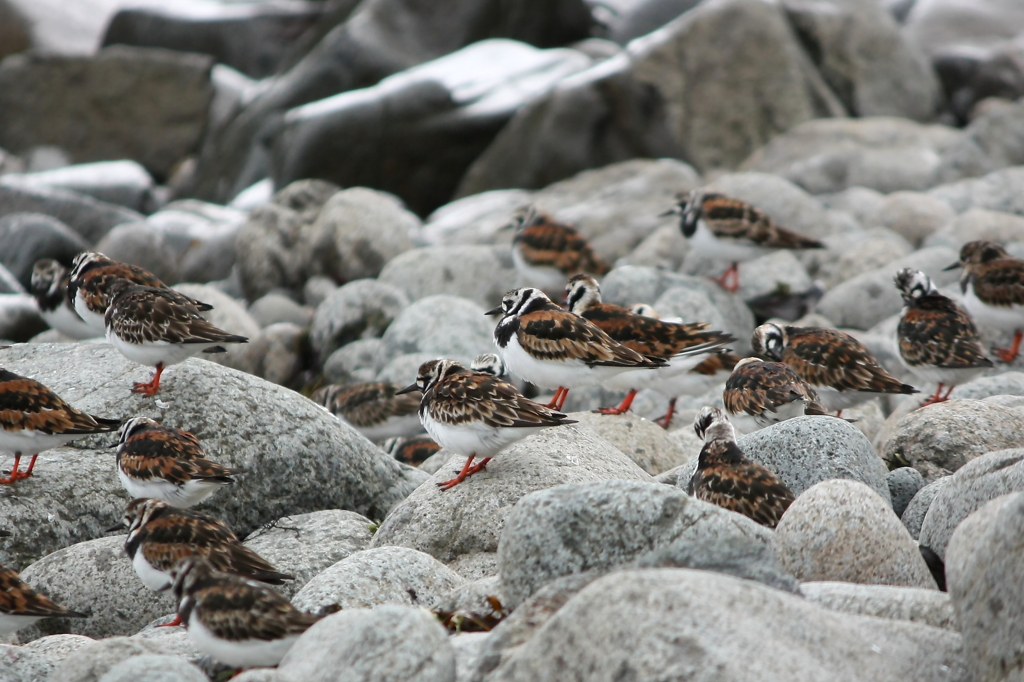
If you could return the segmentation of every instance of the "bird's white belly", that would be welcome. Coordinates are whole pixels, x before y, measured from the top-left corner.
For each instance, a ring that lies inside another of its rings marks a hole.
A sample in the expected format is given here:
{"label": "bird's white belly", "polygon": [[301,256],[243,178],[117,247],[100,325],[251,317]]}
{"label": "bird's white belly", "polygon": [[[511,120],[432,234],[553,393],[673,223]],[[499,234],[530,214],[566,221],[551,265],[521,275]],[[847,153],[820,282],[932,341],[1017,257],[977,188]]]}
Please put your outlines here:
{"label": "bird's white belly", "polygon": [[75,310],[84,322],[95,331],[97,336],[102,335],[105,331],[105,326],[104,313],[96,313],[91,311],[82,296],[80,288],[76,293],[74,304]]}
{"label": "bird's white belly", "polygon": [[599,366],[591,367],[579,360],[557,361],[541,361],[528,354],[519,344],[516,335],[513,335],[505,348],[497,347],[509,371],[541,388],[554,389],[559,387],[580,388],[598,384],[622,372],[629,371],[630,367],[611,367]]}
{"label": "bird's white belly", "polygon": [[711,258],[734,262],[745,262],[770,253],[772,249],[755,245],[749,242],[718,237],[710,230],[705,221],[701,219],[693,236],[689,240],[690,249],[696,253]]}
{"label": "bird's white belly", "polygon": [[766,410],[759,415],[754,415],[754,419],[760,428],[764,428],[770,425],[805,415],[806,403],[800,399],[795,401],[779,406],[775,412]]}
{"label": "bird's white belly", "polygon": [[987,368],[942,368],[930,366],[910,366],[909,369],[927,383],[936,384],[941,383],[948,387],[963,384],[975,378],[984,372]]}
{"label": "bird's white belly", "polygon": [[0,612],[0,637],[8,635],[31,625],[42,619],[40,616],[16,615]]}
{"label": "bird's white belly", "polygon": [[125,490],[134,498],[149,498],[158,499],[178,508],[188,508],[196,505],[208,498],[221,487],[225,484],[218,481],[206,480],[191,480],[180,486],[165,480],[140,480],[128,476],[118,466],[118,476]]}
{"label": "bird's white belly", "polygon": [[984,328],[993,328],[1005,331],[1014,331],[1024,328],[1024,306],[1014,305],[1008,307],[994,306],[981,301],[976,295],[973,282],[968,287],[963,300],[964,306],[977,326]]}
{"label": "bird's white belly", "polygon": [[883,394],[879,393],[864,391],[840,391],[830,386],[813,385],[818,395],[821,403],[830,411],[836,411],[850,408],[864,403]]}
{"label": "bird's white belly", "polygon": [[13,454],[18,453],[25,455],[37,454],[44,451],[59,447],[77,438],[82,437],[86,434],[48,434],[40,431],[28,430],[13,432],[0,429],[0,451]]}
{"label": "bird's white belly", "polygon": [[220,345],[215,343],[205,344],[173,344],[163,341],[135,344],[124,341],[110,328],[106,332],[107,339],[120,353],[130,360],[139,364],[154,367],[162,363],[165,367],[180,363],[189,358],[199,354],[206,348]]}
{"label": "bird's white belly", "polygon": [[730,372],[718,372],[712,375],[690,372],[685,372],[680,374],[663,378],[652,384],[650,388],[669,398],[676,397],[681,395],[702,396],[713,388],[720,385],[723,389]]}
{"label": "bird's white belly", "polygon": [[153,591],[161,591],[167,589],[171,583],[169,572],[160,571],[155,568],[146,561],[141,547],[139,546],[132,561],[133,568],[144,585],[149,589]]}
{"label": "bird's white belly", "polygon": [[102,332],[98,331],[84,321],[63,302],[53,311],[40,311],[41,315],[50,327],[73,339],[78,340],[102,336]]}
{"label": "bird's white belly", "polygon": [[372,426],[364,427],[352,426],[369,440],[375,442],[383,441],[393,437],[408,437],[421,434],[424,429],[417,414],[389,417],[385,422]]}
{"label": "bird's white belly", "polygon": [[459,425],[442,424],[425,414],[423,418],[423,425],[434,440],[444,448],[450,451],[463,456],[493,457],[509,445],[530,435],[537,433],[547,427],[521,427],[493,428],[479,422],[471,422]]}
{"label": "bird's white belly", "polygon": [[528,263],[523,257],[519,249],[514,247],[512,251],[513,259],[519,278],[519,285],[539,288],[545,292],[558,293],[564,290],[568,277],[555,267],[547,266],[539,266]]}
{"label": "bird's white belly", "polygon": [[189,638],[199,650],[220,662],[233,667],[261,667],[276,666],[299,638],[299,635],[292,635],[276,640],[264,640],[254,639],[235,641],[217,638],[201,621],[195,609],[189,618],[188,627]]}

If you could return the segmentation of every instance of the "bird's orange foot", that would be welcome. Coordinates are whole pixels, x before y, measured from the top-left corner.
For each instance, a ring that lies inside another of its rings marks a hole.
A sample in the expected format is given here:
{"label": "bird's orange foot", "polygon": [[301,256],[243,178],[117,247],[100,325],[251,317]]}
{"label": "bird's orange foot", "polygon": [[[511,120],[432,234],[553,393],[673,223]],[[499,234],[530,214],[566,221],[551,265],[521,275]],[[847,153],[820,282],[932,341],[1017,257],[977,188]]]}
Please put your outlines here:
{"label": "bird's orange foot", "polygon": [[738,265],[734,263],[719,277],[714,277],[710,278],[724,289],[730,293],[736,293],[739,289],[739,280]]}
{"label": "bird's orange foot", "polygon": [[176,614],[174,619],[167,623],[157,626],[158,627],[172,627],[179,626],[183,624],[182,618],[181,618],[180,614]]}
{"label": "bird's orange foot", "polygon": [[995,347],[991,350],[1001,361],[1008,364],[1014,361],[1018,356],[1022,340],[1024,337],[1024,331],[1016,331],[1013,342],[1010,348],[1003,348]]}
{"label": "bird's orange foot", "polygon": [[632,402],[637,393],[635,389],[629,392],[620,405],[616,407],[601,407],[594,411],[594,412],[607,415],[620,415],[626,413],[631,407]]}
{"label": "bird's orange foot", "polygon": [[132,389],[133,393],[141,394],[148,397],[154,396],[159,390],[159,385],[151,382],[146,383],[142,382],[136,382]]}

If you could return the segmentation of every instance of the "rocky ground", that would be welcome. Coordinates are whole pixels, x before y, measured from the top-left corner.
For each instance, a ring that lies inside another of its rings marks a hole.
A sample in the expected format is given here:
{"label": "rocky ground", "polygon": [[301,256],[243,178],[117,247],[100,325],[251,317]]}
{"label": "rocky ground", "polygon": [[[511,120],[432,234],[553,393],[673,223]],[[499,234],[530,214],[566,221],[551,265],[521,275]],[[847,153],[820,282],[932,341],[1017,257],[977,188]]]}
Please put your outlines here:
{"label": "rocky ground", "polygon": [[[605,300],[709,323],[736,336],[743,355],[755,324],[773,313],[746,304],[762,294],[825,290],[819,301],[790,315],[797,323],[840,327],[861,339],[892,373],[928,392],[901,363],[893,339],[902,303],[891,278],[903,266],[921,269],[958,301],[957,271],[945,272],[965,241],[989,238],[1024,258],[1024,9],[1017,0],[618,0],[361,0],[147,3],[0,0],[0,182],[0,338],[18,344],[0,352],[2,367],[40,380],[79,408],[106,417],[150,416],[196,433],[217,461],[254,470],[202,505],[295,581],[282,588],[298,607],[343,606],[306,633],[277,669],[244,672],[238,682],[602,680],[1013,680],[1023,670],[1024,357],[955,389],[949,402],[918,409],[920,395],[876,400],[836,418],[800,418],[740,437],[746,455],[774,470],[798,496],[775,532],[685,494],[701,446],[690,426],[700,406],[721,403],[721,386],[680,399],[672,431],[648,421],[664,412],[667,397],[643,391],[624,417],[589,413],[622,397],[599,389],[571,391],[566,407],[579,422],[516,443],[479,474],[446,493],[433,485],[454,473],[444,450],[418,468],[406,466],[303,396],[322,384],[386,379],[408,385],[421,361],[442,355],[466,362],[491,348],[492,320],[482,314],[519,282],[503,225],[526,202],[576,226],[614,268],[601,283]],[[104,535],[129,500],[116,478],[109,435],[42,454],[36,477],[0,489],[0,560],[57,601],[90,618],[43,621],[0,644],[0,682],[150,682],[221,679],[224,671],[195,649],[182,628],[153,629],[175,609],[171,597],[144,589],[123,552],[123,536]],[[191,296],[213,304],[213,323],[251,340],[212,362],[194,359],[168,369],[158,399],[129,394],[129,385],[150,375],[103,343],[71,342],[45,326],[26,287],[37,258],[69,259],[86,248],[143,266]],[[825,242],[824,251],[777,252],[741,266],[742,287],[734,296],[706,279],[726,266],[691,255],[674,217],[661,217],[677,194],[703,185],[751,202],[784,226]],[[490,631],[450,633],[430,611],[504,619]],[[924,556],[944,562],[948,592],[940,590]],[[981,328],[986,347],[1008,344],[1008,334]]]}

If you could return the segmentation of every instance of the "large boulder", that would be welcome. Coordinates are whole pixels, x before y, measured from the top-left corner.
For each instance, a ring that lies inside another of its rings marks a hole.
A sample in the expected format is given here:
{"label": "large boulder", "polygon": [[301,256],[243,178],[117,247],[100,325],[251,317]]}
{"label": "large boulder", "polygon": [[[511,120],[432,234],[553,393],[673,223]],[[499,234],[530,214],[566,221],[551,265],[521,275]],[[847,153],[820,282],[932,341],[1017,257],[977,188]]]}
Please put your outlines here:
{"label": "large boulder", "polygon": [[967,400],[948,401],[912,411],[897,422],[891,434],[879,447],[879,454],[886,461],[914,467],[930,482],[954,472],[976,457],[994,451],[1018,446],[1024,430],[1024,415],[1019,410],[987,400]]}
{"label": "large boulder", "polygon": [[[395,318],[382,336],[389,359],[407,353],[428,353],[436,357],[449,357],[468,363],[479,353],[493,350],[492,331],[494,322],[484,315],[484,308],[468,299],[447,295],[433,295],[416,301],[402,310]],[[416,378],[410,375],[407,382],[411,382]]]}
{"label": "large boulder", "polygon": [[359,279],[333,290],[317,308],[313,317],[309,341],[320,360],[325,361],[334,351],[360,339],[380,337],[400,312],[409,305],[409,298],[402,290],[385,282],[371,279]]}
{"label": "large boulder", "polygon": [[[274,138],[270,173],[278,186],[305,177],[321,177],[343,186],[364,185],[386,190],[402,197],[417,213],[426,214],[450,198],[463,174],[517,110],[544,94],[563,79],[590,66],[591,60],[581,52],[564,49],[542,50],[510,40],[478,41],[458,51],[390,76],[370,88],[349,91],[290,110]],[[378,140],[386,139],[391,142],[382,148]]]}
{"label": "large boulder", "polygon": [[941,557],[945,556],[947,546],[955,530],[962,521],[991,500],[1003,495],[1024,491],[1024,449],[1009,449],[984,454],[968,462],[949,477],[949,481],[936,496],[929,508],[920,530],[919,543],[924,547],[928,547]]}
{"label": "large boulder", "polygon": [[31,213],[48,215],[59,220],[77,233],[89,244],[95,244],[116,225],[144,220],[144,216],[134,211],[67,190],[48,188],[26,188],[0,184],[0,217],[16,214]]}
{"label": "large boulder", "polygon": [[546,430],[511,446],[489,463],[486,469],[447,491],[441,491],[434,483],[452,478],[465,460],[461,457],[454,457],[391,512],[385,519],[372,542],[372,547],[399,546],[417,549],[453,566],[467,578],[496,574],[496,556],[505,523],[517,502],[530,493],[562,484],[612,480],[652,481],[648,475],[621,452],[591,431],[575,426],[565,426]]}
{"label": "large boulder", "polygon": [[[191,359],[164,372],[161,393],[154,399],[130,393],[132,381],[149,379],[153,370],[130,363],[108,346],[92,344],[32,344],[12,347],[2,352],[4,368],[39,380],[80,409],[108,418],[154,417],[171,426],[188,429],[198,436],[214,459],[227,465],[253,469],[232,487],[213,496],[202,508],[227,522],[240,536],[283,516],[323,509],[348,509],[378,519],[426,478],[424,474],[396,462],[325,410],[292,391],[203,360]],[[21,566],[61,547],[99,536],[120,517],[130,497],[122,488],[115,474],[111,435],[81,440],[86,448],[65,448],[42,453],[33,477],[6,488],[0,499],[0,515],[20,532],[0,548],[0,562]]]}
{"label": "large boulder", "polygon": [[949,483],[951,476],[943,476],[926,485],[916,493],[901,516],[901,521],[916,541],[918,538],[929,508],[943,488]]}
{"label": "large boulder", "polygon": [[900,682],[909,679],[932,682],[967,679],[958,634],[923,625],[836,613],[801,598],[751,582],[703,571],[660,569],[616,573],[592,582],[561,608],[534,637],[488,678],[491,682],[523,682],[541,679],[604,681],[632,679],[806,680],[810,682],[852,682],[869,679],[879,682]]}
{"label": "large boulder", "polygon": [[893,585],[935,589],[935,583],[913,539],[883,499],[864,484],[845,480],[829,480],[815,485],[796,499],[783,516],[774,534],[774,546],[783,566],[801,581],[839,581],[856,583]]}
{"label": "large boulder", "polygon": [[46,171],[27,173],[9,173],[0,177],[0,184],[42,189],[51,188],[71,190],[104,201],[123,206],[134,210],[147,212],[154,200],[152,193],[154,182],[149,173],[137,162],[130,160],[117,160],[73,165]]}
{"label": "large boulder", "polygon": [[0,263],[8,269],[27,291],[30,287],[33,268],[36,261],[43,258],[52,258],[69,266],[75,255],[81,251],[89,249],[90,243],[59,220],[47,215],[35,213],[16,213],[0,218]]}
{"label": "large boulder", "polygon": [[541,100],[519,111],[468,171],[459,195],[506,187],[537,188],[583,170],[638,156],[669,156],[686,160],[701,171],[735,166],[774,135],[815,117],[843,115],[844,109],[813,68],[789,24],[782,6],[750,0],[713,0],[702,4],[642,40],[633,41],[624,52],[565,82]]}
{"label": "large boulder", "polygon": [[[166,178],[174,165],[198,148],[213,92],[209,74],[214,62],[207,56],[114,45],[91,57],[73,57],[37,54],[18,55],[0,65],[0,146],[17,153],[39,145],[55,145],[67,151],[75,162],[130,158],[138,161],[157,177]],[[90,135],[81,135],[83,129],[90,130]]]}
{"label": "large boulder", "polygon": [[771,532],[747,518],[692,498],[668,486],[637,481],[607,481],[564,485],[536,492],[522,498],[508,518],[497,550],[502,592],[513,609],[546,584],[559,577],[590,571],[606,572],[674,544],[690,546],[698,552],[703,544],[709,546],[735,541],[770,543]]}
{"label": "large boulder", "polygon": [[489,309],[499,302],[504,294],[516,285],[516,274],[510,258],[502,259],[497,247],[477,245],[446,245],[420,248],[407,251],[387,263],[380,274],[379,281],[395,286],[414,300],[434,295],[447,295],[463,297]]}
{"label": "large boulder", "polygon": [[870,585],[842,582],[805,582],[800,585],[800,591],[807,599],[834,611],[914,622],[953,631],[958,631],[953,607],[948,594],[937,590],[883,585]]}
{"label": "large boulder", "polygon": [[963,213],[972,208],[979,208],[1017,215],[1024,215],[1024,167],[1017,166],[995,171],[981,177],[950,182],[933,188],[927,192],[930,196],[948,203],[956,213]]}
{"label": "large boulder", "polygon": [[688,455],[673,438],[662,428],[653,422],[630,413],[617,416],[602,415],[591,412],[578,412],[573,414],[573,418],[578,420],[581,427],[591,430],[622,452],[647,473],[655,476],[684,463]]}
{"label": "large boulder", "polygon": [[1024,610],[1024,584],[1018,577],[1024,554],[1020,540],[1024,527],[1024,494],[1016,493],[999,497],[989,502],[961,523],[951,538],[947,549],[945,566],[950,595],[964,640],[964,654],[976,680],[1017,680],[1024,665],[1020,643],[1024,637],[1024,621],[1016,616]]}

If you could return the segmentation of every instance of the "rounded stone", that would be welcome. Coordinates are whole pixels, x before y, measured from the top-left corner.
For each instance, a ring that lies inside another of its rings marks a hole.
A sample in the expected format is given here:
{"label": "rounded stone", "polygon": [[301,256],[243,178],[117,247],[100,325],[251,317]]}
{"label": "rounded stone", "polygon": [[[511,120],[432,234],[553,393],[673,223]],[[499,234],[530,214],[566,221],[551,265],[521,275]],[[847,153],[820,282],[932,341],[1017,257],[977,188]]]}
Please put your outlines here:
{"label": "rounded stone", "polygon": [[889,472],[886,477],[894,512],[901,518],[911,501],[915,497],[919,490],[925,486],[925,481],[922,475],[915,469],[911,467],[901,467]]}
{"label": "rounded stone", "polygon": [[115,227],[96,245],[95,250],[106,255],[114,260],[134,264],[151,272],[167,284],[175,284],[177,275],[177,255],[162,233],[145,223],[126,223]]}
{"label": "rounded stone", "polygon": [[260,327],[265,328],[273,324],[284,322],[294,324],[300,327],[306,327],[310,322],[313,315],[313,309],[298,304],[291,298],[279,293],[271,292],[258,299],[250,305],[248,311],[250,315]]}
{"label": "rounded stone", "polygon": [[0,265],[4,265],[25,288],[29,287],[33,266],[37,260],[50,257],[69,266],[76,253],[89,249],[90,244],[76,232],[56,218],[39,213],[11,213],[0,218]]}
{"label": "rounded stone", "polygon": [[936,589],[935,583],[914,541],[886,502],[874,491],[862,483],[846,480],[828,480],[811,487],[796,499],[783,516],[774,534],[774,546],[783,566],[801,581],[838,581],[856,583],[893,585]]}
{"label": "rounded stone", "polygon": [[387,352],[391,357],[414,352],[427,353],[435,357],[446,357],[456,359],[467,364],[478,354],[493,351],[492,332],[494,321],[484,315],[484,309],[468,299],[445,295],[425,297],[414,302],[400,312],[383,335]]}
{"label": "rounded stone", "polygon": [[331,292],[317,308],[313,318],[310,337],[314,349],[322,361],[326,360],[334,350],[354,340],[381,336],[402,310],[409,306],[410,300],[405,293],[390,284],[370,279],[362,279],[350,282]]}
{"label": "rounded stone", "polygon": [[901,516],[901,521],[915,540],[919,538],[921,528],[928,511],[935,498],[949,482],[952,476],[944,476],[926,485],[916,493]]}
{"label": "rounded stone", "polygon": [[913,622],[953,631],[958,631],[954,610],[948,594],[931,589],[927,589],[881,585],[867,585],[844,582],[805,582],[800,585],[800,590],[807,599],[835,611]]}
{"label": "rounded stone", "polygon": [[420,248],[404,252],[387,263],[381,271],[378,279],[402,290],[413,300],[441,294],[463,297],[489,309],[499,303],[503,295],[516,285],[516,274],[509,257],[502,261],[495,247],[479,245],[446,245]]}
{"label": "rounded stone", "polygon": [[596,414],[592,412],[578,412],[570,415],[579,422],[581,428],[590,429],[622,452],[647,473],[653,475],[660,474],[685,462],[686,458],[685,453],[674,439],[662,428],[655,423],[628,413],[616,416]]}
{"label": "rounded stone", "polygon": [[132,657],[115,665],[100,678],[98,682],[207,682],[208,678],[199,668],[175,656],[151,654]]}

